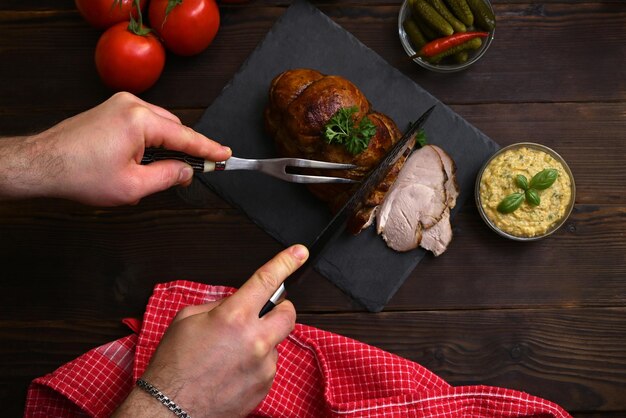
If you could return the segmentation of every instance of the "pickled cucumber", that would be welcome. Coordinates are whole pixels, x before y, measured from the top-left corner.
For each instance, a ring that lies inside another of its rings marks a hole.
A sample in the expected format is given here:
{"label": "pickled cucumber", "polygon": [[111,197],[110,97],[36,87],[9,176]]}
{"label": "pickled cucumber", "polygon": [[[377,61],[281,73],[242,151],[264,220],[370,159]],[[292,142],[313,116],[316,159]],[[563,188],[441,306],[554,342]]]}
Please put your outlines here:
{"label": "pickled cucumber", "polygon": [[454,33],[453,27],[429,4],[424,0],[416,0],[413,4],[413,12],[421,17],[435,30],[442,35],[447,36]]}
{"label": "pickled cucumber", "polygon": [[444,3],[443,0],[427,0],[430,5],[452,26],[455,32],[466,32],[467,30],[466,26],[458,19],[453,15]]}
{"label": "pickled cucumber", "polygon": [[495,18],[494,14],[491,9],[486,2],[486,0],[466,0],[468,5],[473,13],[474,17],[475,24],[479,27],[486,30],[491,31],[495,28]]}
{"label": "pickled cucumber", "polygon": [[411,19],[407,19],[403,22],[403,26],[405,31],[409,38],[412,45],[417,52],[420,48],[427,43],[427,40],[422,32],[416,23]]}
{"label": "pickled cucumber", "polygon": [[469,57],[469,52],[465,50],[457,53],[452,56],[453,59],[455,63],[460,64],[466,63]]}
{"label": "pickled cucumber", "polygon": [[474,22],[474,16],[466,0],[447,0],[447,2],[455,16],[465,24],[466,26],[471,27]]}
{"label": "pickled cucumber", "polygon": [[441,37],[435,30],[430,27],[422,17],[414,14],[411,18],[416,24],[420,29],[422,33],[428,41]]}

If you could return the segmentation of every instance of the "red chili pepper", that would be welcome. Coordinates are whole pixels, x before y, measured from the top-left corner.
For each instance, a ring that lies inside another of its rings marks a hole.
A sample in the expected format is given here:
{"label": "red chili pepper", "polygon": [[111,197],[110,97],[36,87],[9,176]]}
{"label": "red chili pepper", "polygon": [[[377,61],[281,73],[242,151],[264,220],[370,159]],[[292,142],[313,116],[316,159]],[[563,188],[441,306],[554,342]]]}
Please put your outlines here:
{"label": "red chili pepper", "polygon": [[466,32],[462,33],[458,33],[436,39],[428,43],[421,48],[417,55],[425,57],[431,57],[446,51],[451,48],[464,43],[472,39],[479,37],[486,37],[490,34],[486,32]]}

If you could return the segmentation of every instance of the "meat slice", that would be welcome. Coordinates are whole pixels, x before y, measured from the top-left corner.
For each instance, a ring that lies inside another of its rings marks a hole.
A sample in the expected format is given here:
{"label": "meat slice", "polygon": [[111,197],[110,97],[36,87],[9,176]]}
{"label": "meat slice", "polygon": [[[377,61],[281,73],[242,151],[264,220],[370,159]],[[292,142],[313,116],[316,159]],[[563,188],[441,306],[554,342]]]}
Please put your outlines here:
{"label": "meat slice", "polygon": [[459,188],[458,184],[456,180],[456,165],[454,161],[444,150],[437,146],[431,145],[439,155],[442,161],[446,174],[448,178],[445,185],[446,191],[448,198],[448,206],[451,208],[455,207],[457,198],[459,194]]}
{"label": "meat slice", "polygon": [[[430,145],[426,145],[413,153],[406,162],[397,179],[392,188],[401,187],[417,183],[439,190],[445,194],[445,183],[448,178],[442,160],[434,146]],[[445,200],[447,203],[447,195]]]}
{"label": "meat slice", "polygon": [[377,230],[389,247],[397,251],[406,251],[416,248],[422,240],[423,231],[438,223],[442,218],[448,206],[445,184],[448,179],[442,161],[434,147],[430,146],[425,146],[412,154],[405,163],[401,172],[385,198],[378,212],[377,219]]}
{"label": "meat slice", "polygon": [[418,244],[423,248],[432,252],[436,256],[438,256],[445,252],[452,239],[453,234],[450,222],[450,209],[446,208],[441,219],[433,226],[423,231],[421,242]]}
{"label": "meat slice", "polygon": [[[396,180],[407,158],[404,154],[392,166],[381,182],[377,186],[364,200],[357,208],[355,214],[348,219],[347,230],[355,236],[362,230],[367,228],[372,224],[378,209],[384,198],[387,193]],[[339,200],[344,203],[350,196],[345,196]],[[413,143],[409,143],[407,147],[413,147]]]}
{"label": "meat slice", "polygon": [[382,236],[388,246],[397,251],[408,251],[417,247],[422,239],[423,224],[421,219],[428,219],[433,222],[435,217],[440,216],[438,205],[445,209],[445,203],[441,200],[441,196],[434,189],[421,184],[414,184],[399,188],[391,191],[380,208],[377,219],[377,230]]}
{"label": "meat slice", "polygon": [[447,177],[445,184],[448,208],[446,208],[442,217],[437,223],[423,232],[422,236],[422,240],[419,245],[423,248],[432,252],[436,257],[446,251],[447,247],[451,241],[453,236],[452,229],[450,222],[450,211],[456,204],[456,200],[459,194],[459,187],[456,181],[456,166],[453,159],[443,150],[436,146],[432,145],[441,158]]}

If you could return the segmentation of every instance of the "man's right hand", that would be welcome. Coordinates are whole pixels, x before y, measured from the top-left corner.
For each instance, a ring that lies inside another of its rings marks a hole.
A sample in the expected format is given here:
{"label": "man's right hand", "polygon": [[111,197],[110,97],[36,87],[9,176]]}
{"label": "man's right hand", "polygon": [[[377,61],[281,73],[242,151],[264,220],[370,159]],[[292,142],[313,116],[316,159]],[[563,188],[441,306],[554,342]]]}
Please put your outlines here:
{"label": "man's right hand", "polygon": [[[275,375],[278,356],[276,346],[288,336],[295,326],[296,314],[291,302],[284,300],[265,316],[259,318],[260,310],[284,280],[302,265],[309,255],[307,249],[300,245],[295,245],[281,252],[263,266],[233,295],[221,301],[204,305],[187,307],[180,311],[166,332],[142,378],[163,392],[194,418],[203,417],[243,417],[250,413],[263,399],[269,391]],[[139,388],[135,388],[113,417],[170,417],[172,412]]]}

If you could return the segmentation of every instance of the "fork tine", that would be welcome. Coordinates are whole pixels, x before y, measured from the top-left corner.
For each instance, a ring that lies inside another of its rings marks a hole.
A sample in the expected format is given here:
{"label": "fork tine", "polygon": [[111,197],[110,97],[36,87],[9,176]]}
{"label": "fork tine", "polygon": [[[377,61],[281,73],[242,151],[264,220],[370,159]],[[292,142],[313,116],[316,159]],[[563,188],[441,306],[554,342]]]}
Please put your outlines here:
{"label": "fork tine", "polygon": [[353,164],[337,163],[304,159],[294,158],[290,158],[285,160],[286,166],[299,167],[311,168],[332,169],[352,169],[358,167]]}
{"label": "fork tine", "polygon": [[358,183],[358,181],[352,179],[337,177],[318,176],[310,175],[305,175],[285,173],[282,177],[284,179],[291,182],[296,183],[308,184],[309,183]]}
{"label": "fork tine", "polygon": [[287,167],[302,167],[315,168],[338,169],[348,169],[356,167],[351,164],[344,164],[294,158],[260,159],[247,159],[231,157],[226,165],[226,169],[235,170],[257,170],[280,179],[296,183],[356,183],[357,181],[341,177],[330,177],[289,173],[286,171]]}

